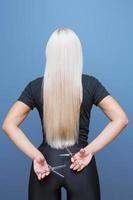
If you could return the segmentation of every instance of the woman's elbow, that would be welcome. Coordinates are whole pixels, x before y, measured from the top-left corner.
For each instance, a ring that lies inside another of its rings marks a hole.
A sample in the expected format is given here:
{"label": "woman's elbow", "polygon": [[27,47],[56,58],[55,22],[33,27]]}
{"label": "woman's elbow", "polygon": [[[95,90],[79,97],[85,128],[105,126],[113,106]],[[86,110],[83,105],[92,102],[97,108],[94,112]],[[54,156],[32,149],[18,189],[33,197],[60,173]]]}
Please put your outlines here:
{"label": "woman's elbow", "polygon": [[120,120],[120,121],[125,128],[128,124],[129,122],[128,116],[126,115],[122,115],[119,120]]}
{"label": "woman's elbow", "polygon": [[13,122],[6,120],[5,120],[2,125],[2,129],[6,134],[10,128],[14,126]]}
{"label": "woman's elbow", "polygon": [[5,122],[4,121],[2,125],[2,129],[5,133],[9,127],[9,124]]}

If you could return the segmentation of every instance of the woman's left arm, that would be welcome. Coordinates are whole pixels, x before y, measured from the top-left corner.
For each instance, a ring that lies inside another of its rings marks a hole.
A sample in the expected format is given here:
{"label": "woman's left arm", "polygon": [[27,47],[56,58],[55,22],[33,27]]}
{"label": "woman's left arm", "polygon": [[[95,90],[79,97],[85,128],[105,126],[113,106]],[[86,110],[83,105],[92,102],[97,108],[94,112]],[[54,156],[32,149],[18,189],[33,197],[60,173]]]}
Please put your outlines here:
{"label": "woman's left arm", "polygon": [[118,136],[122,130],[126,127],[129,121],[127,116],[123,109],[117,101],[110,95],[109,95],[104,98],[104,99],[100,101],[98,105],[99,107],[111,121],[107,124],[100,134],[90,143],[84,148],[87,152],[89,152],[93,155],[97,152],[103,148]]}

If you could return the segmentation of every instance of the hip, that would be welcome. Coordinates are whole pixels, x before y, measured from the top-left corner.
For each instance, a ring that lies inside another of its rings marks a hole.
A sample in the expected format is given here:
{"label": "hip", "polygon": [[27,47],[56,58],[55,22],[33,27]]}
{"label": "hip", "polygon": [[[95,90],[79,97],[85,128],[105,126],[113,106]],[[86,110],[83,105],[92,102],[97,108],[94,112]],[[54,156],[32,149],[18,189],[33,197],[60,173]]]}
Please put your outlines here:
{"label": "hip", "polygon": [[[44,141],[39,145],[38,149],[44,156],[48,163],[54,166],[55,165],[60,165],[65,163],[66,164],[69,166],[71,163],[71,155],[65,156],[59,156],[62,154],[68,154],[68,150],[67,152],[66,148],[62,149],[57,149],[53,148],[49,145],[48,144],[46,141]],[[68,147],[68,149],[71,153],[75,154],[76,153],[82,148],[86,147],[88,144],[88,142],[80,139],[79,138],[78,143],[76,143],[72,146]],[[94,167],[95,166],[96,169],[96,163],[95,156],[94,154],[91,160],[91,164],[92,162]]]}

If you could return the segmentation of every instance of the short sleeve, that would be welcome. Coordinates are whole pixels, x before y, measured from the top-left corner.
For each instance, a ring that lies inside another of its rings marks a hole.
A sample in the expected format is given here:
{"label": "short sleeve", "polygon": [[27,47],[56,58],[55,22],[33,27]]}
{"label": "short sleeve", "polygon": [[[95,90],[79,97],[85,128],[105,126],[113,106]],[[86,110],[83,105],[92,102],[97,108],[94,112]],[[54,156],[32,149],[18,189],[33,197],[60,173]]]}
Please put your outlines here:
{"label": "short sleeve", "polygon": [[35,106],[35,102],[33,96],[31,85],[32,82],[30,81],[25,87],[18,98],[16,99],[20,101],[21,101],[27,105],[33,110]]}
{"label": "short sleeve", "polygon": [[93,77],[94,84],[93,97],[93,105],[94,103],[97,107],[98,105],[98,104],[102,99],[108,95],[110,95],[110,93],[101,82],[100,80],[99,80],[95,77]]}

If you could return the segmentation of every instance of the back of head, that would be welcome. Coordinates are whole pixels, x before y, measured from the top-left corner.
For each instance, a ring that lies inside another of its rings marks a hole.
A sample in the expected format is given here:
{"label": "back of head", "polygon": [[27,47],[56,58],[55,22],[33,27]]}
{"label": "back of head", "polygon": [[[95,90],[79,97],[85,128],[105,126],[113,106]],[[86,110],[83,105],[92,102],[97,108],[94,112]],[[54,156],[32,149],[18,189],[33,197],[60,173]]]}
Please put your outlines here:
{"label": "back of head", "polygon": [[49,144],[50,145],[55,148],[62,148],[73,145],[78,140],[79,128],[79,123],[80,107],[82,100],[82,72],[83,64],[82,47],[80,41],[78,37],[74,31],[68,28],[59,28],[54,31],[51,35],[47,43],[46,50],[46,62],[44,74],[43,87],[43,123],[46,135],[46,139]]}

